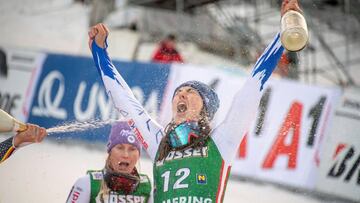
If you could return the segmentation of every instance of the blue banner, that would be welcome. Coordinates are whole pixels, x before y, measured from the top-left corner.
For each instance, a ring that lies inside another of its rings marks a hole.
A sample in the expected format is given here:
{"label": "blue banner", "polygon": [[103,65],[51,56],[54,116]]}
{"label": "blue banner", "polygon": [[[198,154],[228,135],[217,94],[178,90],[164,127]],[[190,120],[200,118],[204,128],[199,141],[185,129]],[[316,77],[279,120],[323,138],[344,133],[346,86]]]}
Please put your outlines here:
{"label": "blue banner", "polygon": [[[113,107],[112,101],[107,97],[104,87],[93,61],[91,57],[84,57],[54,54],[49,54],[44,62],[42,69],[34,90],[34,95],[29,112],[28,122],[37,124],[43,127],[48,128],[76,121],[83,122],[94,119],[99,120],[117,119],[119,115]],[[164,64],[158,64],[131,62],[113,61],[115,66],[131,88],[138,99],[144,106],[151,116],[156,117],[159,111],[160,105],[168,79],[170,65]],[[107,127],[94,130],[88,130],[83,132],[67,133],[62,132],[57,134],[49,135],[50,137],[63,138],[79,138],[94,141],[106,141],[110,127]]]}

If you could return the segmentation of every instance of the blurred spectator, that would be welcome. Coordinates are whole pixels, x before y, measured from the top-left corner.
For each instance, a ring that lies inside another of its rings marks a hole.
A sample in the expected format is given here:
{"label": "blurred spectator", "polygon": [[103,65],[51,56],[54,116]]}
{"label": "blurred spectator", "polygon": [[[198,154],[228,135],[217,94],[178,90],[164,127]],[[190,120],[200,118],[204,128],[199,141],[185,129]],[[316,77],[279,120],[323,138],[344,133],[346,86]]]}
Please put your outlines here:
{"label": "blurred spectator", "polygon": [[8,72],[8,69],[6,57],[6,53],[0,48],[0,75],[7,76]]}
{"label": "blurred spectator", "polygon": [[78,2],[82,4],[89,5],[91,4],[93,0],[74,0],[74,2]]}
{"label": "blurred spectator", "polygon": [[289,62],[289,71],[288,78],[295,79],[299,79],[299,60],[298,53],[296,52],[288,52],[287,55]]}
{"label": "blurred spectator", "polygon": [[285,50],[281,57],[279,61],[276,69],[275,72],[276,73],[283,77],[287,77],[289,69],[289,66],[290,62],[288,57],[287,56],[287,55]]}
{"label": "blurred spectator", "polygon": [[284,52],[282,55],[275,71],[275,73],[279,74],[281,77],[285,77],[293,79],[298,79],[298,60],[297,53],[295,52],[284,51]]}
{"label": "blurred spectator", "polygon": [[164,40],[160,42],[160,44],[158,48],[155,52],[152,58],[152,61],[155,62],[165,63],[180,62],[180,63],[184,62],[181,56],[177,50],[176,49],[176,39],[175,35],[171,34],[169,34]]}
{"label": "blurred spectator", "polygon": [[130,30],[134,32],[138,31],[138,27],[136,22],[132,22],[131,24],[130,22],[129,29]]}

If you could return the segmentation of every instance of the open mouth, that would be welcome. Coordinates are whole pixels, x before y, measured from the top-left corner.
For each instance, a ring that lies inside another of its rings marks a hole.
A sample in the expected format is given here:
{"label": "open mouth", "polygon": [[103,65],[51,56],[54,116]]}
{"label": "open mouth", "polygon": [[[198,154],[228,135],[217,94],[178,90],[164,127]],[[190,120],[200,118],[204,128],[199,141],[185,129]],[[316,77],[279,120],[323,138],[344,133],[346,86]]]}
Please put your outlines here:
{"label": "open mouth", "polygon": [[119,167],[121,170],[128,169],[126,168],[130,165],[129,164],[128,162],[119,162]]}
{"label": "open mouth", "polygon": [[186,111],[187,109],[187,105],[183,102],[179,102],[177,106],[177,109],[178,113],[182,113]]}

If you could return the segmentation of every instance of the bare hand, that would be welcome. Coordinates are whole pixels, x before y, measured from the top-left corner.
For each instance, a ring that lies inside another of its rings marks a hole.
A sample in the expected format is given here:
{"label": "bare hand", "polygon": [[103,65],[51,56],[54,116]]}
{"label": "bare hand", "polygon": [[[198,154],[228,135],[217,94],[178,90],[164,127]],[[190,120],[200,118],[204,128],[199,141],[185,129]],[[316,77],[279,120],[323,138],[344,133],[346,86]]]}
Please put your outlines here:
{"label": "bare hand", "polygon": [[88,33],[89,37],[89,46],[91,50],[91,45],[94,39],[98,47],[105,48],[105,41],[109,33],[109,30],[104,24],[100,23],[93,26],[91,27]]}
{"label": "bare hand", "polygon": [[281,16],[283,16],[286,12],[290,10],[294,10],[299,12],[302,13],[302,11],[299,6],[298,1],[299,0],[284,0],[282,1],[281,10]]}
{"label": "bare hand", "polygon": [[27,124],[27,129],[24,131],[17,134],[14,139],[14,146],[17,147],[21,145],[23,143],[29,142],[30,143],[37,143],[42,141],[47,135],[46,129],[33,124]]}

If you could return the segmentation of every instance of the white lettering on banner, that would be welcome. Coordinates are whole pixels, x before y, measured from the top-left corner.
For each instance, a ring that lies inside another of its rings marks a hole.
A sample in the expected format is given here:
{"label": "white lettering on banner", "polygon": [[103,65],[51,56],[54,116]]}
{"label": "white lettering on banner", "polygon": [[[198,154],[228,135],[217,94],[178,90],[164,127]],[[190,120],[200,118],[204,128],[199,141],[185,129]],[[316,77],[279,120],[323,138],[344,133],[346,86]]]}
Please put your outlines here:
{"label": "white lettering on banner", "polygon": [[82,103],[84,94],[86,87],[86,82],[82,81],[80,84],[77,94],[75,98],[74,107],[74,112],[75,118],[79,121],[85,121],[89,119],[90,118],[94,117],[94,114],[96,110],[96,102],[97,94],[99,87],[100,86],[96,83],[92,86],[90,92],[90,96],[88,100],[88,104],[86,109],[83,112],[82,109]]}
{"label": "white lettering on banner", "polygon": [[[40,87],[38,95],[38,105],[40,106],[35,106],[32,110],[32,114],[36,116],[38,116],[53,117],[58,119],[65,120],[67,117],[67,112],[63,109],[59,107],[63,97],[65,89],[64,78],[62,74],[58,71],[52,71],[45,77]],[[54,100],[51,98],[53,86],[56,81],[60,82],[59,83],[59,86],[55,95]]]}
{"label": "white lettering on banner", "polygon": [[[71,98],[64,98],[69,101],[66,102],[73,103],[73,110],[76,120],[81,121],[85,121],[95,117],[98,109],[102,120],[106,120],[110,118],[116,119],[120,116],[118,112],[114,111],[114,107],[111,99],[108,99],[104,90],[100,87],[99,83],[95,83],[91,86],[89,96],[85,97],[87,90],[87,86],[85,81],[81,81],[77,90],[74,102],[70,101]],[[61,120],[66,120],[68,115],[67,109],[61,108],[60,106],[65,93],[65,87],[64,76],[58,71],[52,71],[45,77],[40,86],[37,101],[38,99],[38,106],[34,106],[32,110],[33,115],[37,116],[52,117]],[[145,104],[144,101],[144,94],[140,87],[132,87],[135,96],[148,112],[152,116],[157,116],[157,105],[158,101],[157,99],[158,91],[153,91],[151,92]],[[58,89],[55,91],[53,87],[58,82]],[[85,100],[88,101],[85,108],[82,106]],[[52,101],[52,95],[54,98]]]}
{"label": "white lettering on banner", "polygon": [[[111,100],[106,98],[105,92],[103,89],[99,88],[99,84],[98,83],[94,83],[91,87],[90,89],[89,98],[84,98],[84,95],[86,91],[86,82],[82,81],[78,89],[75,100],[74,105],[74,115],[77,121],[85,121],[95,117],[96,111],[98,106],[100,112],[101,118],[102,120],[106,120],[110,118],[119,118],[118,114],[114,114],[113,107]],[[83,111],[82,109],[82,105],[84,100],[87,100],[88,102],[87,108]]]}

